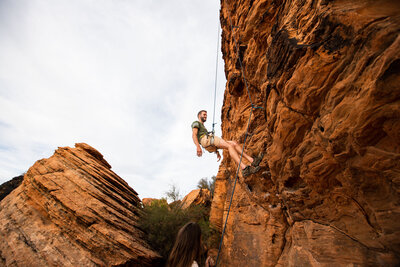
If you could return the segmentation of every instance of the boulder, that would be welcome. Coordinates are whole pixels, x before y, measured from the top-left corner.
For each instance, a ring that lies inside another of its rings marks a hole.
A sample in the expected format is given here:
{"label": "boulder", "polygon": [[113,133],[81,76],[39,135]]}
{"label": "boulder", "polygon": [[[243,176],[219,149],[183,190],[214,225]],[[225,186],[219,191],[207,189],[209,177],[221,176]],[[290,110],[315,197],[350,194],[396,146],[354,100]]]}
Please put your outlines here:
{"label": "boulder", "polygon": [[163,198],[162,199],[148,198],[144,198],[143,197],[142,202],[144,206],[149,206],[153,204],[154,202],[163,203],[166,205],[168,205],[167,200]]}
{"label": "boulder", "polygon": [[209,207],[211,204],[211,194],[209,190],[207,189],[197,189],[193,190],[182,199],[181,205],[182,209],[185,209],[190,207],[191,206],[200,206]]}
{"label": "boulder", "polygon": [[140,200],[135,192],[125,181],[112,171],[111,167],[98,151],[86,144],[81,143],[72,148],[68,147],[58,148],[50,158],[37,161],[27,172],[21,185],[13,191],[0,202],[0,266],[155,266],[159,263],[160,257],[143,239],[143,232],[137,227],[139,218]]}
{"label": "boulder", "polygon": [[152,202],[157,200],[159,199],[151,198],[143,198],[142,201],[143,205],[146,206],[151,205]]}

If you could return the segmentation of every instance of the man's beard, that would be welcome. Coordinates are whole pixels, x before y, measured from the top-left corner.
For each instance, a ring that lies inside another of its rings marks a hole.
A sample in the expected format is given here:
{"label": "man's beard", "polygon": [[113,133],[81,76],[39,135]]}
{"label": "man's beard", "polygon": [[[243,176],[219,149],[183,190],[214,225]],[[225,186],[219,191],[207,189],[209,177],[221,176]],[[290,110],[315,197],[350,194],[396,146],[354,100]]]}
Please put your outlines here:
{"label": "man's beard", "polygon": [[207,120],[205,118],[201,118],[201,122],[203,123]]}

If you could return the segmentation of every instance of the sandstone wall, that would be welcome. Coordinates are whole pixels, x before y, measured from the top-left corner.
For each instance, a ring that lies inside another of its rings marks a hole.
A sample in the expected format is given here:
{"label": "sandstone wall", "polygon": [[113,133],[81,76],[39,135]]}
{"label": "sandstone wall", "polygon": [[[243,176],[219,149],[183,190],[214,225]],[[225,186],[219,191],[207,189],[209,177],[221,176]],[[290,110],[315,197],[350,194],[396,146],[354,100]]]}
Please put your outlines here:
{"label": "sandstone wall", "polygon": [[57,149],[52,157],[37,161],[28,171],[24,177],[23,183],[0,202],[0,266],[157,266],[161,257],[148,246],[143,240],[143,232],[137,228],[140,200],[134,190],[123,180],[110,170],[111,166],[106,162],[98,151],[87,145],[82,143],[73,148],[66,147]]}
{"label": "sandstone wall", "polygon": [[[400,1],[340,0],[336,1],[318,0],[251,0],[235,1],[221,0],[222,45],[227,81],[222,112],[222,129],[224,139],[243,142],[250,110],[250,102],[241,73],[239,57],[242,61],[251,96],[255,104],[264,108],[254,110],[246,150],[252,154],[266,153],[261,165],[262,171],[245,179],[240,177],[235,193],[222,250],[221,266],[395,266],[400,264],[400,39]],[[217,178],[215,194],[212,205],[211,222],[221,230],[231,192],[236,166],[225,153]],[[233,41],[233,36],[239,41],[238,54]],[[230,28],[230,20],[235,27]]]}

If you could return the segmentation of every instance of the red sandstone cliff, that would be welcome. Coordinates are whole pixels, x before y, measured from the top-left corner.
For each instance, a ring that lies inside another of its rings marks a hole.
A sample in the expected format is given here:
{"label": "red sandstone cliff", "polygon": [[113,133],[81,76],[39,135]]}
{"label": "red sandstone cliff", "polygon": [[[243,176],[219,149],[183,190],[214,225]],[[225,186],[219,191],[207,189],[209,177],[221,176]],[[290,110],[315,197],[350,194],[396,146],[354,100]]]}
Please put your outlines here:
{"label": "red sandstone cliff", "polygon": [[[253,103],[264,108],[254,110],[246,151],[256,155],[261,151],[266,153],[261,165],[262,171],[245,179],[240,177],[235,193],[222,250],[221,266],[395,266],[400,264],[400,42],[400,2],[394,1],[258,0],[231,1],[222,0],[221,23],[223,29],[222,44],[227,82],[222,113],[223,138],[243,142],[250,110],[250,103],[241,73],[238,57],[242,60]],[[211,214],[211,222],[220,229],[225,217],[236,167],[225,153],[217,178]],[[236,52],[233,36],[239,41],[239,53]],[[229,16],[235,28],[231,29]]]}
{"label": "red sandstone cliff", "polygon": [[23,183],[0,202],[0,266],[157,266],[160,256],[150,249],[149,245],[143,240],[143,233],[137,226],[140,201],[135,191],[124,181],[110,170],[111,166],[106,162],[98,151],[87,145],[82,143],[73,148],[66,147],[57,149],[53,156],[48,159],[38,160],[28,171],[24,177]]}

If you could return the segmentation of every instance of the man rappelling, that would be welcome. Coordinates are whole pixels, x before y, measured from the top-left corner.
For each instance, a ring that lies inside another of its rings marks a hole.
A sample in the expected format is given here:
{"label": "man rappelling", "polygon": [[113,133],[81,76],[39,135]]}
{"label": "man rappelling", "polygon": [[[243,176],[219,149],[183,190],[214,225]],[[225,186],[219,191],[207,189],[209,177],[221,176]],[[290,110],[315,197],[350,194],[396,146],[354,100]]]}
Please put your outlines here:
{"label": "man rappelling", "polygon": [[240,161],[240,155],[242,152],[242,147],[234,141],[226,141],[220,137],[214,136],[214,133],[209,133],[204,125],[207,119],[207,111],[203,110],[198,112],[198,121],[194,121],[191,126],[192,128],[192,135],[193,141],[196,146],[197,150],[197,156],[201,157],[203,152],[201,146],[205,149],[211,153],[216,152],[218,161],[222,158],[218,150],[219,149],[224,149],[228,150],[229,154],[236,163],[239,164],[242,171],[242,175],[245,177],[251,174],[258,172],[260,169],[259,164],[262,158],[262,154],[254,159],[247,154],[243,150],[243,157],[249,161],[251,165],[247,165]]}

